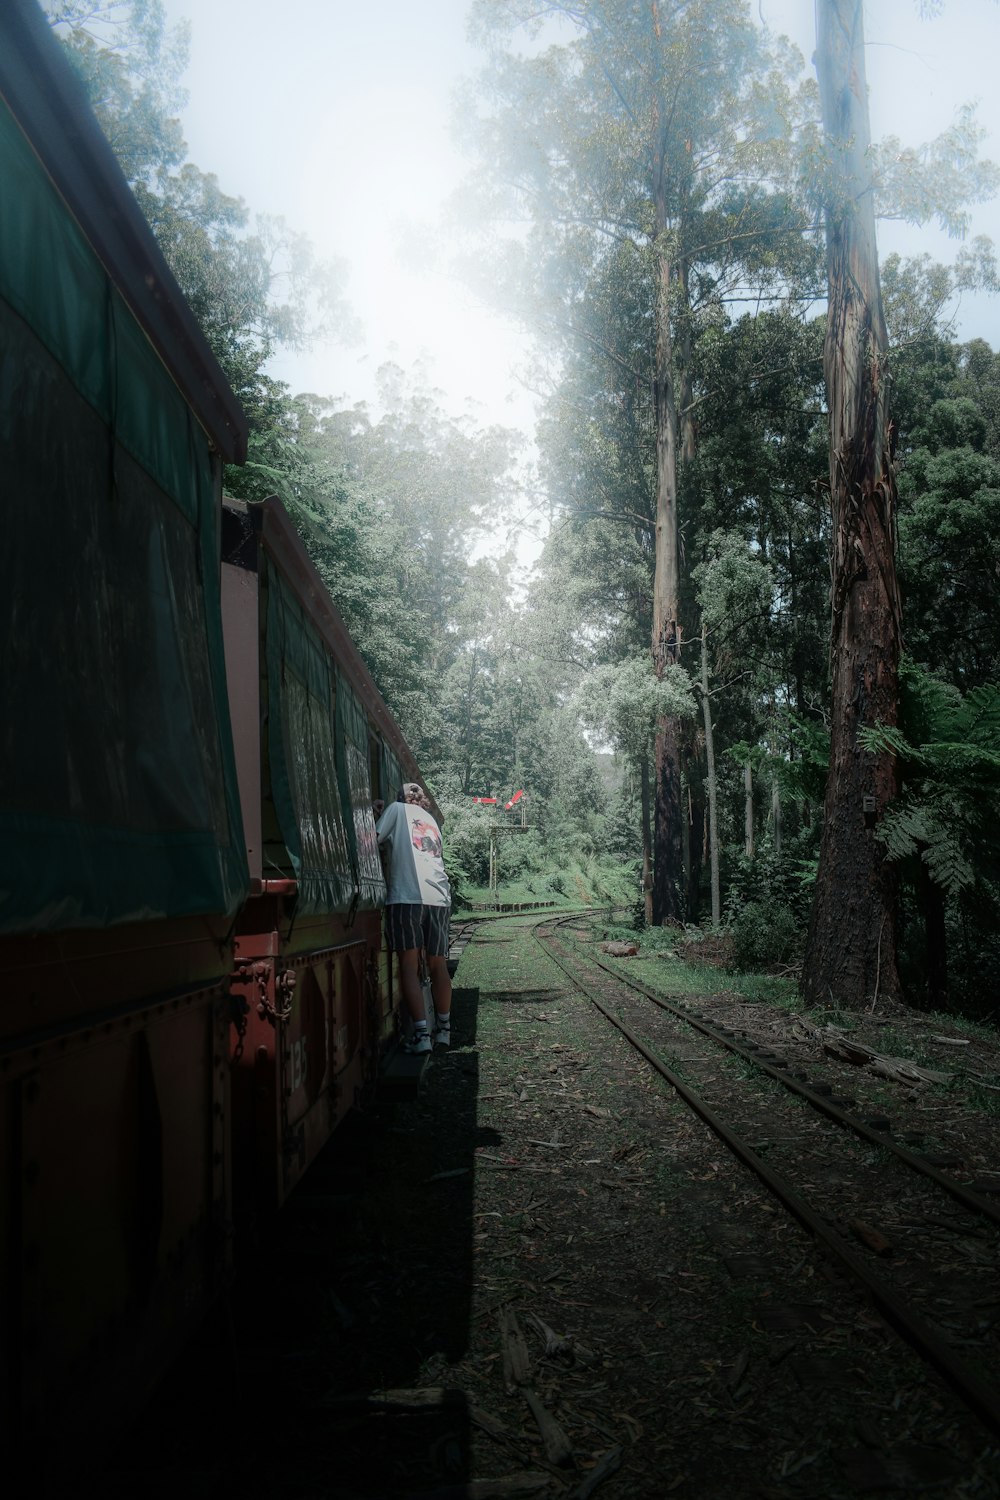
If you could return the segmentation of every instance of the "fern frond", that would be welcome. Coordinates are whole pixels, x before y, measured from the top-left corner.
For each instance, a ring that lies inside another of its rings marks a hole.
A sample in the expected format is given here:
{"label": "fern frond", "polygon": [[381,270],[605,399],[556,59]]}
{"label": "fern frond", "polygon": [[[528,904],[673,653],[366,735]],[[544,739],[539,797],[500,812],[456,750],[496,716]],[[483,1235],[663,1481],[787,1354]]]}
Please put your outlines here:
{"label": "fern frond", "polygon": [[921,855],[933,881],[944,890],[949,897],[955,898],[964,887],[972,884],[974,880],[974,869],[964,855],[958,842],[951,834],[943,834],[937,841],[930,843]]}
{"label": "fern frond", "polygon": [[945,798],[934,802],[896,802],[889,807],[879,828],[878,837],[885,847],[887,859],[894,862],[919,854],[932,880],[950,897],[955,897],[975,880],[975,870],[964,852],[963,837],[968,831],[967,807],[961,799]]}
{"label": "fern frond", "polygon": [[901,723],[911,741],[917,742],[938,738],[945,726],[950,724],[962,707],[962,697],[957,689],[935,677],[923,667],[904,657],[900,665]]}
{"label": "fern frond", "polygon": [[920,846],[927,843],[933,837],[934,821],[923,806],[904,803],[894,803],[887,810],[878,829],[878,837],[885,846],[888,860],[897,861],[916,854]]}
{"label": "fern frond", "polygon": [[899,728],[879,722],[874,725],[861,726],[857,737],[863,749],[872,754],[892,753],[908,764],[923,765],[922,749],[910,742]]}
{"label": "fern frond", "polygon": [[962,707],[962,738],[983,747],[1000,742],[1000,686],[990,683],[972,689],[966,694]]}
{"label": "fern frond", "polygon": [[981,745],[952,741],[940,741],[921,746],[922,763],[932,771],[949,773],[949,781],[963,783],[971,780],[981,784],[994,783],[1000,790],[1000,752]]}

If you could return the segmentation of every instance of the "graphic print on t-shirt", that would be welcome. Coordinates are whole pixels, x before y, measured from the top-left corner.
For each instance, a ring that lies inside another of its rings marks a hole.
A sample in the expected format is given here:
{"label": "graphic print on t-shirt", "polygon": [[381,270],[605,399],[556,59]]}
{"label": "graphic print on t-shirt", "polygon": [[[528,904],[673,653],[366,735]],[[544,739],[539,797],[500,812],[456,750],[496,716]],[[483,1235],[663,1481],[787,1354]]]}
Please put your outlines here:
{"label": "graphic print on t-shirt", "polygon": [[442,842],[440,834],[435,824],[422,820],[412,822],[411,829],[411,837],[414,848],[420,851],[440,858],[442,852]]}
{"label": "graphic print on t-shirt", "polygon": [[415,805],[395,802],[385,808],[376,826],[380,847],[388,854],[388,885],[387,900],[389,904],[401,903],[449,906],[451,901],[450,887],[442,856],[442,839],[440,829],[432,815]]}

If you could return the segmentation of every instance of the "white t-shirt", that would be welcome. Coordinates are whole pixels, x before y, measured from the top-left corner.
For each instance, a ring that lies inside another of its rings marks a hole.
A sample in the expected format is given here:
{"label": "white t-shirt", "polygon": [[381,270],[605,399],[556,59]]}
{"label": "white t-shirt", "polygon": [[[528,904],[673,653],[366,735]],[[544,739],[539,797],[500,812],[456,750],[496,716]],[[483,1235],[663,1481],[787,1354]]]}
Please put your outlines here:
{"label": "white t-shirt", "polygon": [[380,847],[389,849],[387,904],[418,904],[430,906],[451,906],[451,890],[442,857],[442,839],[439,827],[431,813],[414,804],[392,802],[385,808],[376,826]]}

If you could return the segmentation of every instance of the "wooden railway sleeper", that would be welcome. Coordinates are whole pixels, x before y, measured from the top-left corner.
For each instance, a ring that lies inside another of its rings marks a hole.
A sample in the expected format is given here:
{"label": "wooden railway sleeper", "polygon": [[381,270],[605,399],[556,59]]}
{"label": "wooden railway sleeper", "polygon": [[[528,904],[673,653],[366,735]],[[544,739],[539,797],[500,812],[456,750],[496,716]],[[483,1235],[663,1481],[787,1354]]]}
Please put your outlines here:
{"label": "wooden railway sleeper", "polygon": [[[652,1066],[744,1165],[750,1169],[851,1278],[863,1288],[865,1293],[890,1326],[913,1347],[928,1364],[935,1368],[978,1416],[996,1431],[1000,1431],[1000,1392],[976,1370],[963,1362],[950,1343],[944,1341],[927,1322],[862,1262],[823,1215],[812,1209],[783,1175],[775,1171],[714,1112],[678,1075],[563,963],[552,955],[581,991],[606,1018]],[[609,970],[619,982],[621,976]],[[627,983],[625,988],[641,988]]]}
{"label": "wooden railway sleeper", "polygon": [[628,978],[598,959],[592,957],[588,960],[625,987],[645,996],[660,1008],[701,1032],[721,1046],[750,1062],[787,1088],[806,1100],[827,1117],[873,1144],[891,1152],[908,1166],[935,1183],[968,1210],[996,1223],[1000,1223],[1000,1207],[940,1169],[940,1164],[909,1150],[892,1137],[882,1117],[875,1117],[875,1122],[862,1120],[849,1111],[857,1102],[834,1094],[833,1086],[827,1083],[810,1081],[808,1075],[767,1060],[763,1054],[767,1049],[739,1040],[740,1033],[727,1035],[723,1029],[696,1017],[693,1011],[674,1005],[637,980]]}

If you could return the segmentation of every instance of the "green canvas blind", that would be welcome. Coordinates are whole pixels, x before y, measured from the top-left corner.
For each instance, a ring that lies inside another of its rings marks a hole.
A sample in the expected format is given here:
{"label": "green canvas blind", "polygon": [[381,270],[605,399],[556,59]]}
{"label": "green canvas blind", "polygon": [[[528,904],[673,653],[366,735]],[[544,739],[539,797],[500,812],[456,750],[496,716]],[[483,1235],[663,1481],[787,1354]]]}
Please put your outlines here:
{"label": "green canvas blind", "polygon": [[261,577],[267,591],[266,620],[266,648],[268,680],[268,745],[271,779],[271,792],[282,835],[299,886],[298,909],[304,913],[349,910],[354,901],[356,884],[339,780],[333,704],[333,666],[316,628],[311,624],[277,566],[267,559]]}
{"label": "green canvas blind", "polygon": [[353,854],[358,877],[359,905],[365,908],[384,905],[386,891],[379,855],[373,808],[370,770],[368,721],[360,702],[343,675],[337,673],[337,732],[339,764],[345,803],[351,810],[350,828]]}
{"label": "green canvas blind", "polygon": [[0,578],[8,621],[0,649],[6,706],[0,736],[0,932],[57,930],[200,913],[233,914],[249,889],[229,725],[220,606],[217,479],[207,437],[64,203],[4,102],[0,101],[0,415],[6,519]]}
{"label": "green canvas blind", "polygon": [[385,740],[379,740],[380,781],[382,798],[386,803],[395,800],[403,784],[402,772],[398,758]]}

